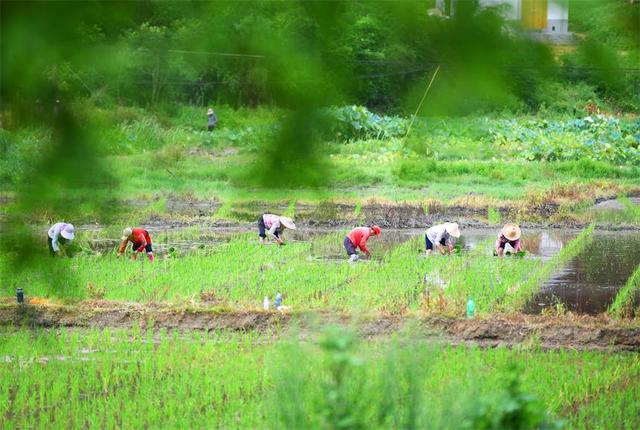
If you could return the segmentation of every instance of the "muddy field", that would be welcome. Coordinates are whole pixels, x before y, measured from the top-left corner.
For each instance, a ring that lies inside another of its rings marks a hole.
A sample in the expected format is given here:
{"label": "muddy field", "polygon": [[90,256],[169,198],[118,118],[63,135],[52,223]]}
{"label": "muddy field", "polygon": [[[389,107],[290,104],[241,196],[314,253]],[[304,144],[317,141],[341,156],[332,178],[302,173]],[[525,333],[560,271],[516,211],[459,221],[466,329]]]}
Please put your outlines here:
{"label": "muddy field", "polygon": [[466,319],[440,316],[392,315],[387,316],[334,314],[319,312],[298,313],[259,311],[231,311],[215,307],[176,308],[166,305],[85,301],[76,306],[42,304],[28,305],[0,304],[0,320],[5,324],[44,327],[102,328],[106,327],[129,328],[137,325],[143,328],[153,327],[180,330],[200,330],[263,331],[283,335],[282,329],[292,328],[299,335],[308,336],[319,327],[334,324],[357,327],[360,334],[366,338],[388,336],[409,327],[413,335],[453,344],[474,344],[484,347],[509,346],[538,347],[549,349],[564,347],[587,350],[640,351],[640,327],[630,321],[616,321],[603,317],[576,316],[550,317],[523,315],[496,315],[486,319]]}

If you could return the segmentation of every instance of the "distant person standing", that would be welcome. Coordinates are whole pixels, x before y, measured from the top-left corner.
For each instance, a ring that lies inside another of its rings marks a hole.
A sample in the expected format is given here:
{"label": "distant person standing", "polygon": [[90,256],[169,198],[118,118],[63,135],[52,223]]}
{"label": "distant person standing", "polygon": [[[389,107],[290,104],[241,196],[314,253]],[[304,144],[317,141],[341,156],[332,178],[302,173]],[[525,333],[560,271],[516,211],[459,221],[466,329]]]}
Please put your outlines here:
{"label": "distant person standing", "polygon": [[357,252],[358,247],[368,257],[370,257],[370,253],[366,246],[366,242],[373,233],[377,237],[379,237],[381,231],[380,226],[374,225],[370,227],[362,227],[354,228],[344,239],[343,244],[349,257],[349,262],[356,262],[359,258]]}
{"label": "distant person standing", "polygon": [[208,122],[208,130],[209,132],[213,130],[216,126],[218,121],[218,119],[212,108],[209,108],[207,112]]}
{"label": "distant person standing", "polygon": [[55,256],[65,252],[59,247],[73,240],[75,236],[74,233],[74,227],[72,224],[61,222],[59,222],[50,227],[48,231],[48,244],[50,255]]}
{"label": "distant person standing", "polygon": [[[460,237],[460,231],[457,223],[443,223],[445,224],[435,225],[428,229],[425,236],[426,254],[430,255],[435,245],[441,254],[443,255],[448,251],[449,256],[453,253],[453,249],[456,239]],[[444,249],[446,245],[447,250]]]}
{"label": "distant person standing", "polygon": [[146,230],[138,228],[132,228],[128,227],[123,230],[122,242],[118,251],[118,258],[125,252],[128,242],[132,242],[132,259],[136,259],[138,252],[146,251],[149,261],[153,263],[154,259],[150,235]]}
{"label": "distant person standing", "polygon": [[499,236],[496,242],[496,251],[498,256],[503,257],[505,247],[508,243],[514,250],[517,254],[521,249],[521,244],[520,240],[521,234],[521,230],[517,224],[509,223],[504,225],[500,232]]}

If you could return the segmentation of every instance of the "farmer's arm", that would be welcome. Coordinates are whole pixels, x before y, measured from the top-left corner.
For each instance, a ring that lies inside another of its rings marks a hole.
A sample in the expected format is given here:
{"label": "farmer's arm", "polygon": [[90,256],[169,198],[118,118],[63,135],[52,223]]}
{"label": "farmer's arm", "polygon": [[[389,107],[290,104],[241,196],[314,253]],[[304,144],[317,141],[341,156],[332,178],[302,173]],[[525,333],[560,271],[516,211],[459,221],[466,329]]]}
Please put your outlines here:
{"label": "farmer's arm", "polygon": [[280,225],[279,221],[274,221],[271,227],[267,232],[277,243],[282,244],[283,242],[277,235],[276,237],[276,232]]}
{"label": "farmer's arm", "polygon": [[521,251],[521,244],[520,239],[517,239],[515,242],[514,247],[514,251],[517,252]]}
{"label": "farmer's arm", "polygon": [[438,251],[443,255],[445,254],[445,250],[441,243],[444,235],[444,230],[438,232],[433,242],[437,247]]}
{"label": "farmer's arm", "polygon": [[53,236],[51,245],[54,252],[59,252],[60,250],[58,239],[59,239],[59,230],[56,229]]}
{"label": "farmer's arm", "polygon": [[128,241],[128,239],[124,239],[121,243],[118,250],[118,254],[119,256],[123,254],[126,248]]}
{"label": "farmer's arm", "polygon": [[370,255],[370,253],[366,246],[366,243],[367,239],[361,239],[361,241],[359,245],[359,247],[362,251],[363,252],[368,256]]}

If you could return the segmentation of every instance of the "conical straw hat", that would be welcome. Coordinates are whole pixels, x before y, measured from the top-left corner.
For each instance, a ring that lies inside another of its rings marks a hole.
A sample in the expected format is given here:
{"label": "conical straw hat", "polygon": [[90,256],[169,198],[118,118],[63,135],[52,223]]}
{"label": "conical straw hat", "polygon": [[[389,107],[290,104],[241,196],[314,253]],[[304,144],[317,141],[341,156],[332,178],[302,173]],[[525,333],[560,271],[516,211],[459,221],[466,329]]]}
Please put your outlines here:
{"label": "conical straw hat", "polygon": [[451,236],[455,238],[459,238],[460,236],[460,231],[457,223],[445,223],[445,228],[446,232],[450,234]]}
{"label": "conical straw hat", "polygon": [[283,215],[280,219],[281,224],[285,226],[286,228],[291,229],[296,229],[296,226],[292,219],[288,217],[283,217]]}
{"label": "conical straw hat", "polygon": [[506,238],[511,241],[518,240],[521,236],[521,230],[517,225],[512,223],[509,223],[504,225],[501,231],[501,234]]}

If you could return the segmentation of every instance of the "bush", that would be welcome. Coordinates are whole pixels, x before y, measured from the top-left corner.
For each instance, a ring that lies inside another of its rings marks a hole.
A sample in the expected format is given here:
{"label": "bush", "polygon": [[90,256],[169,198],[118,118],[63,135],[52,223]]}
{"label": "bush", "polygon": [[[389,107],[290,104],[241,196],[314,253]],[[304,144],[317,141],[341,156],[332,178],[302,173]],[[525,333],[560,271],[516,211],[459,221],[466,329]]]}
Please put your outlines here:
{"label": "bush", "polygon": [[326,110],[331,126],[331,131],[332,137],[339,141],[345,141],[370,138],[377,139],[387,139],[395,137],[402,137],[406,132],[408,124],[406,120],[400,117],[379,115],[371,112],[365,107],[361,106],[346,106],[344,107],[333,107]]}

